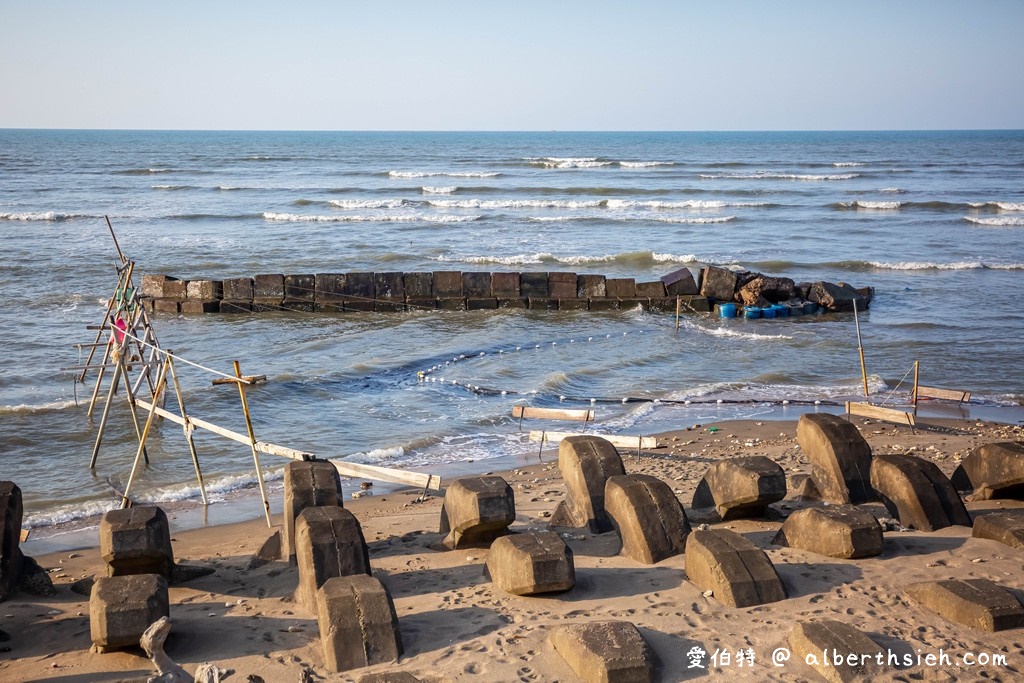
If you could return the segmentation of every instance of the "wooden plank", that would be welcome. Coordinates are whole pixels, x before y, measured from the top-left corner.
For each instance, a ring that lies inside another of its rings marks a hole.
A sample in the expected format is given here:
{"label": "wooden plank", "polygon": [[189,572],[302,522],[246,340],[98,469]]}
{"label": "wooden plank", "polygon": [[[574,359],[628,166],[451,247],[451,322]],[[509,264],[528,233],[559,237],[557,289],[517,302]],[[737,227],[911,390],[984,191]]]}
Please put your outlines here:
{"label": "wooden plank", "polygon": [[22,543],[26,542],[29,538],[31,533],[31,529],[22,529],[20,532],[20,542]]}
{"label": "wooden plank", "polygon": [[657,449],[657,443],[655,437],[648,437],[621,435],[593,434],[586,434],[579,432],[561,432],[534,430],[529,433],[529,441],[538,441],[559,442],[563,439],[572,436],[598,436],[608,441],[618,448],[635,449]]}
{"label": "wooden plank", "polygon": [[[255,376],[243,376],[241,379],[245,381],[245,383],[252,385],[266,383],[267,379],[266,375],[257,375]],[[236,378],[226,377],[211,380],[213,385],[223,385],[234,384],[238,381]]]}
{"label": "wooden plank", "polygon": [[415,472],[329,459],[341,475],[350,477],[372,479],[394,483],[409,485],[432,490],[440,490],[441,484],[441,476]]}
{"label": "wooden plank", "polygon": [[846,412],[850,415],[856,415],[878,419],[885,421],[908,425],[912,428],[916,426],[916,419],[912,413],[859,402],[846,402]]}
{"label": "wooden plank", "polygon": [[959,402],[970,402],[971,391],[953,390],[934,387],[918,386],[917,393],[918,398],[925,397],[938,399],[953,400]]}
{"label": "wooden plank", "polygon": [[584,409],[555,409],[539,408],[528,406],[515,405],[512,409],[512,418],[538,418],[547,419],[570,420],[589,422],[595,420],[595,411]]}

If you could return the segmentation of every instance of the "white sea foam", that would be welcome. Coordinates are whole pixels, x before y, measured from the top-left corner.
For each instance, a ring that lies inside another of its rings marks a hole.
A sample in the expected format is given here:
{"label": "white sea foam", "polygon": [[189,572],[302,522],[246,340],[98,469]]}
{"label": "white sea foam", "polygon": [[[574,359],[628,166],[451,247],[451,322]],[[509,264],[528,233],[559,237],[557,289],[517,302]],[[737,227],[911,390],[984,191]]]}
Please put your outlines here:
{"label": "white sea foam", "polygon": [[647,214],[628,216],[605,216],[586,214],[571,216],[528,216],[527,220],[539,222],[563,222],[585,220],[611,220],[626,221],[635,220],[682,224],[707,224],[726,223],[736,220],[736,215],[709,217],[705,216],[689,217],[682,217],[666,215]]}
{"label": "white sea foam", "polygon": [[795,174],[764,172],[742,174],[738,173],[714,174],[700,174],[701,179],[721,179],[754,180],[772,179],[785,180],[818,181],[833,181],[848,180],[856,178],[861,175],[856,173],[832,174]]}
{"label": "white sea foam", "polygon": [[422,172],[400,171],[390,171],[389,176],[396,178],[404,178],[413,179],[417,178],[438,177],[477,178],[487,178],[496,177],[501,174],[497,172],[460,172],[442,171]]}
{"label": "white sea foam", "polygon": [[347,200],[329,200],[327,204],[343,209],[366,209],[395,208],[409,205],[408,201],[401,199],[373,200],[363,200],[349,199]]}
{"label": "white sea foam", "polygon": [[983,217],[965,216],[963,220],[979,225],[991,227],[1017,227],[1024,226],[1024,217],[1009,216],[991,217]]}
{"label": "white sea foam", "polygon": [[753,207],[766,206],[766,202],[728,202],[720,200],[701,200],[667,201],[650,200],[644,201],[610,199],[605,201],[608,209],[699,209],[708,210],[741,207]]}
{"label": "white sea foam", "polygon": [[885,188],[880,188],[879,192],[887,194],[904,194],[908,191],[898,187],[887,187]]}
{"label": "white sea foam", "polygon": [[1000,210],[1009,211],[1024,211],[1024,203],[1020,202],[995,202],[995,204]]}
{"label": "white sea foam", "polygon": [[396,460],[402,458],[405,454],[405,448],[401,446],[375,449],[365,452],[355,453],[344,458],[344,461],[362,464],[379,464]]}
{"label": "white sea foam", "polygon": [[77,218],[83,218],[88,217],[83,215],[63,213],[51,211],[45,212],[28,212],[0,213],[0,220],[21,221],[62,221]]}
{"label": "white sea foam", "polygon": [[677,255],[665,253],[663,254],[654,252],[652,255],[654,261],[662,263],[694,263],[699,261],[695,254]]}
{"label": "white sea foam", "polygon": [[862,162],[833,162],[832,166],[837,168],[846,167],[854,167],[865,166],[866,164]]}
{"label": "white sea foam", "polygon": [[598,208],[603,204],[602,200],[581,201],[575,200],[490,200],[466,199],[464,200],[428,200],[428,204],[435,207],[450,209],[509,209],[532,208],[565,208],[569,209]]}
{"label": "white sea foam", "polygon": [[421,190],[423,194],[453,194],[458,190],[458,186],[423,186]]}
{"label": "white sea foam", "polygon": [[71,399],[67,400],[47,402],[38,404],[25,404],[0,406],[0,415],[14,413],[30,413],[65,409],[76,406],[76,402]]}
{"label": "white sea foam", "polygon": [[901,208],[904,202],[896,201],[881,201],[857,200],[856,201],[840,202],[840,205],[846,207],[871,210],[895,210]]}
{"label": "white sea foam", "polygon": [[541,166],[547,168],[559,168],[563,169],[574,168],[597,168],[612,165],[613,161],[603,161],[595,157],[536,157],[527,159],[531,164]]}
{"label": "white sea foam", "polygon": [[624,168],[644,168],[662,166],[671,166],[675,165],[675,162],[667,161],[620,161],[619,165]]}
{"label": "white sea foam", "polygon": [[406,214],[371,215],[307,215],[286,213],[264,212],[263,217],[267,220],[286,222],[418,222],[450,223],[469,222],[481,219],[479,215],[468,216],[446,215],[438,215],[426,213]]}

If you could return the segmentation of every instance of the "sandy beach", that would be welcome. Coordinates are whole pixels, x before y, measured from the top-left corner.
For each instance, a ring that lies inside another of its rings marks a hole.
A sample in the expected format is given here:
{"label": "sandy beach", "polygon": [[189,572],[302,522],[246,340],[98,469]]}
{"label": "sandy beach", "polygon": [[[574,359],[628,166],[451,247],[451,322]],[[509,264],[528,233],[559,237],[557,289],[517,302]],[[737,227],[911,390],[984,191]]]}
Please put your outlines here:
{"label": "sandy beach", "polygon": [[[273,531],[262,517],[241,523],[182,531],[170,512],[175,560],[216,569],[213,574],[170,587],[172,632],[166,652],[190,672],[206,661],[231,671],[228,681],[357,681],[370,674],[404,671],[422,681],[578,681],[576,676],[547,640],[555,626],[613,619],[633,621],[657,655],[660,681],[723,678],[783,681],[820,680],[803,661],[772,662],[773,651],[786,647],[794,623],[828,617],[851,624],[911,665],[886,668],[880,680],[1021,680],[1024,675],[1024,631],[1017,628],[990,634],[947,621],[906,597],[902,588],[913,581],[955,578],[987,578],[1024,597],[1021,552],[995,541],[973,538],[968,527],[954,526],[936,532],[886,531],[884,553],[868,559],[839,560],[771,544],[787,514],[811,504],[799,495],[810,468],[796,441],[796,422],[764,420],[694,425],[657,436],[659,447],[641,454],[621,451],[627,472],[651,474],[670,484],[695,528],[704,523],[737,531],[767,552],[788,593],[786,600],[750,608],[728,608],[687,581],[683,555],[647,567],[621,555],[616,532],[595,535],[584,529],[562,534],[575,555],[576,587],[566,593],[522,598],[503,592],[483,575],[488,549],[437,551],[441,495],[417,503],[418,491],[397,491],[345,501],[362,525],[374,573],[393,595],[406,654],[398,662],[336,674],[324,669],[316,618],[293,599],[298,570],[281,561],[250,568],[251,559]],[[106,572],[97,546],[35,557],[52,577],[58,594],[46,599],[17,593],[0,606],[0,628],[10,636],[0,656],[0,679],[12,681],[101,681],[144,680],[155,671],[141,651],[90,654],[88,599],[69,590],[74,581]],[[787,474],[788,495],[761,519],[712,522],[690,509],[695,487],[711,462],[737,455],[764,455],[779,463]],[[854,418],[875,453],[910,453],[933,460],[948,476],[973,447],[990,442],[1024,440],[1024,427],[972,420],[931,419],[915,432],[872,420]],[[554,448],[547,448],[543,460],[502,473],[515,492],[517,517],[511,531],[541,530],[565,492]],[[973,517],[996,510],[1024,507],[1021,501],[995,500],[966,503]],[[880,502],[863,506],[881,519],[890,517]],[[970,666],[972,660],[998,661],[989,655],[1004,655],[1005,663]],[[926,663],[929,654],[941,659],[933,666]]]}

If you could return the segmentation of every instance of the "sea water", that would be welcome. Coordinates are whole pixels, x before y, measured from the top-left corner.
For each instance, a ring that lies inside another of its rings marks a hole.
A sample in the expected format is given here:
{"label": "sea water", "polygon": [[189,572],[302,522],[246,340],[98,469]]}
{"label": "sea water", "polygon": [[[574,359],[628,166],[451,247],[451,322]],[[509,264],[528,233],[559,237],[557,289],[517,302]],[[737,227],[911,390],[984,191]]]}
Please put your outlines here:
{"label": "sea water", "polygon": [[[941,414],[992,417],[1015,423],[1024,416],[1024,319],[1018,294],[1024,281],[1024,132],[506,133],[183,132],[2,130],[0,134],[0,341],[0,478],[16,481],[25,495],[26,525],[43,534],[55,524],[88,520],[118,504],[139,444],[122,395],[115,399],[95,470],[88,468],[99,419],[85,415],[96,374],[75,383],[85,353],[73,345],[91,342],[117,281],[118,256],[104,217],[109,215],[121,248],[137,272],[207,280],[277,273],[376,271],[565,271],[652,280],[679,268],[715,264],[810,281],[825,279],[875,288],[875,301],[859,320],[871,398],[906,402],[915,360],[925,384],[970,389],[972,402]],[[205,367],[231,374],[231,360],[270,381],[248,391],[257,439],[334,458],[423,471],[486,471],[504,458],[537,457],[510,412],[513,403],[597,409],[597,432],[639,434],[736,417],[790,418],[864,395],[854,318],[848,313],[756,320],[685,314],[677,331],[673,314],[642,311],[564,312],[508,310],[352,314],[292,313],[152,317],[161,346]],[[133,491],[141,501],[195,503],[200,494],[181,429],[165,421],[154,430]],[[197,446],[211,501],[254,490],[255,470],[249,448],[197,431]],[[178,364],[188,413],[245,433],[238,393],[205,370]],[[264,454],[260,459],[272,486],[279,485],[283,460]]]}

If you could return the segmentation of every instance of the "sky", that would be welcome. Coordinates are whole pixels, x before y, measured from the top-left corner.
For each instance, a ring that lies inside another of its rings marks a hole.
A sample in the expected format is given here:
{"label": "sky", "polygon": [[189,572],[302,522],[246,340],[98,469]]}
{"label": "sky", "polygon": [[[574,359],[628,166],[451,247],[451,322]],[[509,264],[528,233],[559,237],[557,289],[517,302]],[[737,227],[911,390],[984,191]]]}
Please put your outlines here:
{"label": "sky", "polygon": [[215,130],[763,130],[1021,129],[1024,119],[1024,0],[834,0],[512,1],[296,0],[281,2],[219,0],[156,2],[141,0],[0,0],[0,128],[198,129]]}

